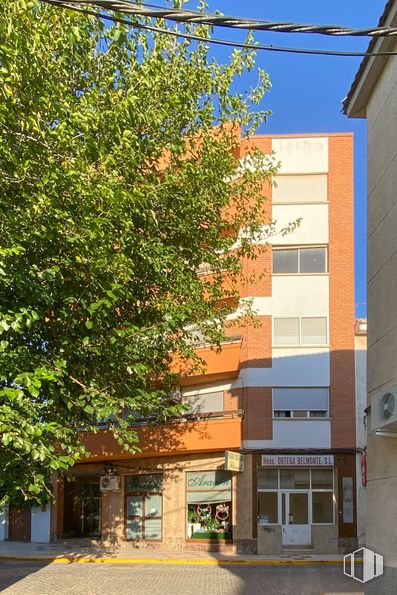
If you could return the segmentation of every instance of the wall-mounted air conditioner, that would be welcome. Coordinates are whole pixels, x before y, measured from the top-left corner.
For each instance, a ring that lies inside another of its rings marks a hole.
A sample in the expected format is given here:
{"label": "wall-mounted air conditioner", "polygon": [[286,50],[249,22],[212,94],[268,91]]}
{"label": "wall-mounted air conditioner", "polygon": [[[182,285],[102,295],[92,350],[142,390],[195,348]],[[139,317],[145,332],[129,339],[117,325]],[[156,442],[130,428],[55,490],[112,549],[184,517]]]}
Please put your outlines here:
{"label": "wall-mounted air conditioner", "polygon": [[116,475],[104,475],[100,477],[100,491],[120,491],[120,477]]}
{"label": "wall-mounted air conditioner", "polygon": [[397,385],[392,386],[379,392],[372,397],[371,404],[371,426],[372,430],[377,430],[384,429],[388,431],[397,431]]}

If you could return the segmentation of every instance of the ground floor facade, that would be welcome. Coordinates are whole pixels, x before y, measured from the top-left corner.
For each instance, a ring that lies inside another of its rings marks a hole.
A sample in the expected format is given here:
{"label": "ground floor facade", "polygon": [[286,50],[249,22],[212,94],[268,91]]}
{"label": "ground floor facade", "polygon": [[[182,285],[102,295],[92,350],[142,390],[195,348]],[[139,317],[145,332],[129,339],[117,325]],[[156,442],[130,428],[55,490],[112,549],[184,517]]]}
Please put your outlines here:
{"label": "ground floor facade", "polygon": [[11,507],[2,515],[0,538],[39,541],[53,541],[70,538],[99,539],[107,543],[118,543],[133,547],[147,547],[178,550],[203,550],[276,555],[287,549],[306,548],[318,553],[341,553],[352,551],[356,545],[357,527],[355,452],[309,451],[253,451],[244,453],[244,469],[238,472],[225,470],[225,452],[220,452],[161,457],[137,458],[80,464],[75,466],[69,480],[58,478],[54,481],[55,505],[28,510]]}

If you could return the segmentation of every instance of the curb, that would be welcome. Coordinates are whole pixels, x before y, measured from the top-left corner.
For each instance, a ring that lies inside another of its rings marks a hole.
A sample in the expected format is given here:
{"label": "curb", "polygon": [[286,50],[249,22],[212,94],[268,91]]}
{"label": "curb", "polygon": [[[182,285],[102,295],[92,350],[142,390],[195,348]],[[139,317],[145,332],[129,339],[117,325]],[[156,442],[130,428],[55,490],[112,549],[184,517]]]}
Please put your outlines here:
{"label": "curb", "polygon": [[61,556],[57,557],[39,556],[34,557],[22,556],[0,556],[0,561],[42,562],[66,564],[84,563],[107,564],[155,564],[178,565],[271,565],[276,566],[297,565],[295,566],[310,565],[342,564],[344,560],[321,560],[315,559],[311,560],[307,559],[301,560],[272,560],[268,559],[262,560],[237,560],[227,559],[223,560],[211,559],[163,559],[155,558],[151,559],[147,558],[110,558],[108,557],[98,558],[86,556],[78,557],[71,557]]}

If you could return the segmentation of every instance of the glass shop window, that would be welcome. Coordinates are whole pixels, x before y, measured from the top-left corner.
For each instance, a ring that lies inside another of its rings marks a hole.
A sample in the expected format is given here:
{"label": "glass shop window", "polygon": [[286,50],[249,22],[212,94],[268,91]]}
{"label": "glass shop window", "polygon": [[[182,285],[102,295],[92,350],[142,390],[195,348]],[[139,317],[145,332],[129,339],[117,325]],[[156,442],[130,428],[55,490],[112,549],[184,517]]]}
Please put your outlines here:
{"label": "glass shop window", "polygon": [[232,491],[231,472],[225,471],[195,471],[186,473],[187,527],[187,539],[220,540],[232,540]]}
{"label": "glass shop window", "polygon": [[125,479],[125,484],[126,500],[125,513],[126,539],[139,541],[143,540],[158,541],[162,540],[162,519],[163,513],[162,509],[163,475],[160,473],[155,474],[128,475]]}

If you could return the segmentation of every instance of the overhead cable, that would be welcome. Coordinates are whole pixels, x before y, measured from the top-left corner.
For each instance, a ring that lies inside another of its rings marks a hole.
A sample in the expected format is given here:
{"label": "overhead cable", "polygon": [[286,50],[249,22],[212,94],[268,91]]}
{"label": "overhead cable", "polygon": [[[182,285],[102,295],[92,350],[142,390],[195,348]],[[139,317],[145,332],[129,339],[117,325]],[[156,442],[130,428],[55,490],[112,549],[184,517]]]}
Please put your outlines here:
{"label": "overhead cable", "polygon": [[[133,20],[122,18],[115,15],[109,15],[94,10],[83,8],[74,2],[74,0],[41,0],[42,2],[68,9],[101,19],[120,23],[130,27],[168,35],[174,37],[216,45],[220,45],[228,47],[240,48],[246,50],[263,51],[300,54],[309,55],[319,55],[343,57],[364,57],[387,56],[397,56],[397,51],[362,52],[329,50],[302,48],[284,47],[254,43],[247,43],[210,37],[201,36],[173,29],[167,29],[156,27]],[[99,7],[99,1],[93,0],[85,0],[84,4],[88,4],[94,7]],[[121,12],[119,7],[117,12]]]}
{"label": "overhead cable", "polygon": [[[201,24],[220,27],[243,29],[254,31],[264,31],[286,33],[311,33],[332,36],[361,36],[384,37],[397,36],[397,28],[388,26],[357,29],[338,25],[321,25],[268,21],[243,17],[228,16],[175,8],[169,8],[147,3],[133,3],[128,0],[78,0],[79,4],[93,5],[108,11],[113,11],[136,16],[160,19],[164,19],[186,24]],[[77,0],[63,0],[63,4],[75,4]]]}

